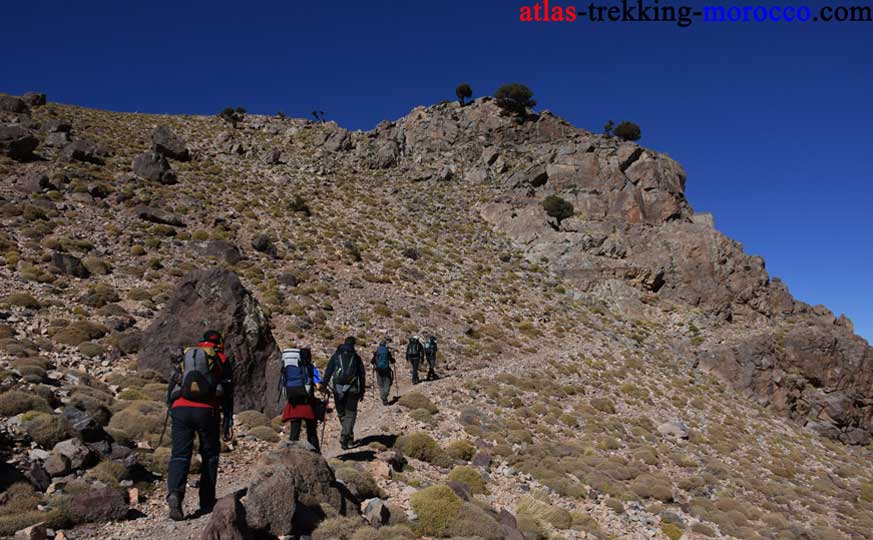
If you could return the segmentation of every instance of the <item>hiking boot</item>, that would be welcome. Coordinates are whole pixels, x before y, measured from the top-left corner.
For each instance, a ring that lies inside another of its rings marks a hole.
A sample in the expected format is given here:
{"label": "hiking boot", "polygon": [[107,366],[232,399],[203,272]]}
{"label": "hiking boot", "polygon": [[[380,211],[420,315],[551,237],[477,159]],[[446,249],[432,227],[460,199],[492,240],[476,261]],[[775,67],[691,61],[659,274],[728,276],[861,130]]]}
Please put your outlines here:
{"label": "hiking boot", "polygon": [[389,403],[387,399],[382,399],[382,402],[383,406],[388,406]]}
{"label": "hiking boot", "polygon": [[182,496],[178,493],[174,492],[167,496],[167,502],[169,510],[169,519],[176,521],[180,521],[184,520],[184,514],[182,508]]}
{"label": "hiking boot", "polygon": [[341,448],[343,450],[348,450],[350,445],[348,440],[343,438],[340,442]]}

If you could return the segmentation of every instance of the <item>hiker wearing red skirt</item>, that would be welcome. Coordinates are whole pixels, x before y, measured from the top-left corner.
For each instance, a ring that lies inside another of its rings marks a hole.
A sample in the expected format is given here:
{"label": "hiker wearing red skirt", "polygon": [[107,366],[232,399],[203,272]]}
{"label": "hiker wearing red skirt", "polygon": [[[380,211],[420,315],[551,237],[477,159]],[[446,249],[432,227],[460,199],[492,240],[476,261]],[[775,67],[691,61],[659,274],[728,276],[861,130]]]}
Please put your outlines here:
{"label": "hiker wearing red skirt", "polygon": [[282,351],[282,361],[283,369],[280,382],[281,388],[285,393],[287,400],[282,416],[282,422],[289,422],[290,431],[289,438],[293,441],[299,440],[302,426],[305,424],[308,443],[320,453],[320,446],[317,434],[317,424],[319,420],[323,421],[323,409],[320,402],[315,396],[316,387],[322,391],[321,377],[317,367],[312,363],[310,349],[306,348],[299,349],[286,349]]}

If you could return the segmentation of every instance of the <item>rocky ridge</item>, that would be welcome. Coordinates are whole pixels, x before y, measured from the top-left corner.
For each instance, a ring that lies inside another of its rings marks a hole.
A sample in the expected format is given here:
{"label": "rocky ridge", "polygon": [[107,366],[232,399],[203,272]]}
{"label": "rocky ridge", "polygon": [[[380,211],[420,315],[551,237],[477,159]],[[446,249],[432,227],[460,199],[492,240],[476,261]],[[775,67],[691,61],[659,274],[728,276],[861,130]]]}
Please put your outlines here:
{"label": "rocky ridge", "polygon": [[[801,427],[804,423],[845,442],[864,443],[869,428],[862,368],[869,359],[869,346],[851,334],[849,321],[792,300],[782,284],[768,278],[761,262],[712,229],[684,200],[684,171],[662,154],[579,130],[547,112],[518,123],[485,98],[463,108],[449,103],[423,108],[367,132],[348,132],[335,124],[249,115],[233,127],[216,118],[126,115],[30,101],[3,100],[3,121],[38,144],[23,154],[0,145],[2,248],[0,324],[2,447],[7,462],[0,521],[4,535],[40,520],[71,538],[195,537],[209,528],[204,517],[171,529],[162,518],[160,480],[168,449],[160,444],[165,370],[161,347],[197,334],[197,322],[242,329],[233,348],[253,368],[238,402],[240,437],[223,459],[222,494],[237,493],[283,428],[271,415],[270,363],[277,344],[306,343],[322,364],[340,338],[352,333],[369,345],[387,333],[396,349],[407,334],[432,331],[440,336],[442,381],[412,390],[387,411],[372,399],[365,402],[359,434],[365,445],[349,455],[327,448],[336,477],[357,494],[367,519],[326,513],[313,537],[400,538],[470,534],[483,538],[864,538],[873,527],[868,449],[838,445]],[[548,223],[540,201],[555,192],[573,202],[578,214],[555,227]],[[429,519],[439,501],[465,529],[442,528]],[[410,465],[393,467],[376,456],[401,451]],[[234,497],[217,519],[240,524]],[[102,511],[83,525],[74,520],[83,504]],[[136,165],[143,154],[160,167],[154,175]],[[146,516],[118,522],[129,507]],[[722,381],[726,378],[754,398],[743,397]]]}

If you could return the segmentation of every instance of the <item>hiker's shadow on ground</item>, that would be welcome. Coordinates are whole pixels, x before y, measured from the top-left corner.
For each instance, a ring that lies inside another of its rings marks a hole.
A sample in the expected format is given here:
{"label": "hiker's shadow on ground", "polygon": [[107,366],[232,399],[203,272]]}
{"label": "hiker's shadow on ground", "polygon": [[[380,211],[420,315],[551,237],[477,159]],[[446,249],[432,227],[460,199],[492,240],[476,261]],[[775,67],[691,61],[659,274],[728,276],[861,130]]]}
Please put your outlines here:
{"label": "hiker's shadow on ground", "polygon": [[398,437],[397,435],[389,434],[379,434],[377,435],[369,435],[361,439],[357,443],[357,447],[366,446],[373,443],[379,443],[389,448],[393,447]]}
{"label": "hiker's shadow on ground", "polygon": [[[388,448],[393,447],[398,435],[384,434],[381,435],[372,435],[364,437],[356,443],[356,448],[362,448],[374,443],[379,443]],[[371,449],[355,450],[342,454],[337,457],[340,461],[347,461],[366,462],[373,461],[377,452]]]}

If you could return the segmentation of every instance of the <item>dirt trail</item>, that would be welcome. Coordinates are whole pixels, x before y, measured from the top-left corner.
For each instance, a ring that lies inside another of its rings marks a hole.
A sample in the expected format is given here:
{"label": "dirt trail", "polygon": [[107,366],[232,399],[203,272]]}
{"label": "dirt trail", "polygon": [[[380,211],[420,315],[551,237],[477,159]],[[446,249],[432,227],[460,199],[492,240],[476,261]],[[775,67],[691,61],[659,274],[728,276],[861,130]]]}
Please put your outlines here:
{"label": "dirt trail", "polygon": [[[182,522],[173,522],[168,519],[164,498],[164,485],[159,485],[145,502],[140,503],[135,509],[143,514],[137,519],[100,526],[84,526],[68,533],[67,537],[72,540],[88,539],[117,540],[152,538],[163,540],[194,540],[199,538],[209,516],[194,516],[198,506],[197,489],[189,485],[188,494],[184,502],[185,512],[189,518]],[[386,407],[382,405],[377,388],[373,387],[371,372],[368,372],[368,385],[364,400],[360,404],[355,432],[356,440],[364,446],[367,442],[385,434],[381,428],[387,425],[394,425],[398,411],[395,396],[401,396],[413,388],[409,367],[398,363],[396,380],[391,392],[392,404]],[[268,451],[272,444],[256,443],[246,440],[237,440],[234,451],[221,455],[217,495],[221,497],[245,487],[249,478],[248,471],[258,460],[262,452]],[[340,448],[339,441],[340,427],[335,411],[330,413],[325,426],[321,452],[328,460],[360,452],[355,448],[345,451]],[[189,476],[189,484],[197,479],[197,474]],[[286,427],[280,435],[283,439],[288,436]],[[422,388],[436,383],[423,383],[416,388]],[[319,425],[319,438],[323,433]]]}

